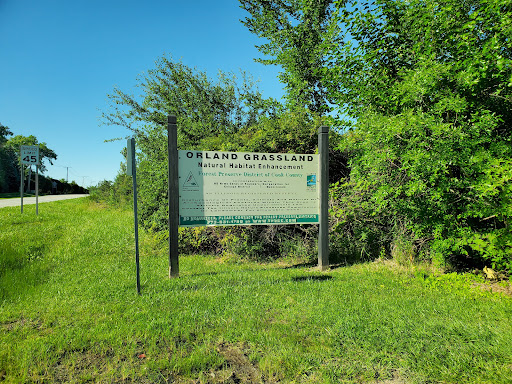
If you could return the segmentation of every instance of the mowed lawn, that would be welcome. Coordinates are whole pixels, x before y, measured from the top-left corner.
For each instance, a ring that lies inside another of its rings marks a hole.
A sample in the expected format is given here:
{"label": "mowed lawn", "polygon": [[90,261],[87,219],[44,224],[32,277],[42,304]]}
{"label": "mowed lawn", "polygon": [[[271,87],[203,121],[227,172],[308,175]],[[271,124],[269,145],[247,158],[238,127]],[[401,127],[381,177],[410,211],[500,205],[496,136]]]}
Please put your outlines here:
{"label": "mowed lawn", "polygon": [[37,217],[34,206],[27,206],[22,216],[17,208],[0,208],[0,382],[13,383],[287,383],[512,383],[512,298],[499,292],[486,290],[484,282],[470,275],[438,275],[423,267],[400,268],[389,262],[381,261],[335,268],[322,273],[312,268],[273,263],[264,264],[219,257],[195,255],[180,257],[180,278],[169,280],[168,275],[168,258],[166,246],[147,234],[141,233],[141,296],[136,294],[133,225],[133,212],[108,208],[86,199],[43,204]]}

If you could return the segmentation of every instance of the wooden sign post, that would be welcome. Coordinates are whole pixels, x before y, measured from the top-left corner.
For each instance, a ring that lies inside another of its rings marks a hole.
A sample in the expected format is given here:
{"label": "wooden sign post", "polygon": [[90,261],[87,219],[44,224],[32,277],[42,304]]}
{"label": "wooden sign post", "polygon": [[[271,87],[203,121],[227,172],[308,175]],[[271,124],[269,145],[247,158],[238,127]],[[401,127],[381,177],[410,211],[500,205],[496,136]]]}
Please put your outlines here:
{"label": "wooden sign post", "polygon": [[329,217],[328,219],[329,188],[329,127],[325,126],[320,126],[318,133],[318,150],[320,157],[319,162],[320,184],[319,198],[320,202],[319,217],[318,259],[318,268],[323,271],[329,268]]}
{"label": "wooden sign post", "polygon": [[169,227],[169,277],[174,278],[179,277],[178,235],[179,219],[179,206],[178,161],[177,138],[177,131],[176,116],[168,116],[168,121],[167,125],[168,133],[168,193]]}

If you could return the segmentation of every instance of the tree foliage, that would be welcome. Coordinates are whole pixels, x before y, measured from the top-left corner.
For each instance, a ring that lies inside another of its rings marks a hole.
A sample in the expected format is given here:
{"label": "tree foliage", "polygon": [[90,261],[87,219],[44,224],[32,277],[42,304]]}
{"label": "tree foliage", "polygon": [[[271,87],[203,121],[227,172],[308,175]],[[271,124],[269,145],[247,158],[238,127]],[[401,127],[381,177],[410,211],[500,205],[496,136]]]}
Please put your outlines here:
{"label": "tree foliage", "polygon": [[[280,78],[286,88],[287,109],[283,109],[274,100],[264,100],[246,77],[240,82],[231,75],[221,73],[215,82],[205,74],[164,56],[139,82],[141,93],[135,97],[117,89],[109,96],[113,106],[103,116],[106,123],[122,125],[132,130],[138,139],[142,218],[147,227],[161,229],[167,226],[167,152],[166,116],[174,113],[178,118],[178,141],[180,148],[222,150],[282,152],[310,152],[316,149],[316,127],[329,119],[338,118],[337,126],[345,128],[341,137],[335,136],[336,164],[331,163],[332,243],[336,252],[371,256],[390,255],[402,261],[423,257],[455,266],[489,266],[512,271],[511,199],[512,167],[512,6],[509,0],[366,0],[356,2],[320,0],[240,0],[241,6],[250,14],[242,23],[252,32],[267,41],[258,47],[264,56],[259,62],[281,66]],[[202,241],[205,231],[186,233],[191,243],[230,244],[239,252],[258,253],[283,252],[275,242],[260,243],[261,239],[293,238],[301,235],[292,231],[275,232],[270,228],[216,232],[217,240]],[[345,122],[339,116],[349,116]]]}
{"label": "tree foliage", "polygon": [[258,122],[247,126],[239,131],[234,135],[226,134],[212,137],[204,141],[205,148],[216,150],[248,152],[287,153],[315,153],[317,145],[317,130],[320,125],[324,124],[328,120],[306,110],[301,110],[286,110],[272,116],[261,116]]}
{"label": "tree foliage", "polygon": [[241,6],[251,15],[241,22],[252,32],[268,42],[257,47],[264,56],[256,61],[268,65],[279,65],[283,70],[279,76],[287,91],[286,98],[291,108],[306,108],[319,114],[327,113],[330,109],[329,98],[325,91],[324,80],[324,68],[329,66],[328,59],[323,50],[326,43],[336,41],[330,33],[331,14],[334,8],[332,0],[240,0]]}
{"label": "tree foliage", "polygon": [[[265,63],[281,65],[284,71],[281,78],[287,86],[289,99],[307,100],[296,95],[306,88],[320,96],[337,116],[348,116],[345,133],[338,148],[348,160],[349,175],[340,179],[332,189],[334,222],[333,244],[341,250],[375,257],[382,254],[405,253],[436,258],[456,264],[484,263],[512,270],[512,242],[510,227],[510,171],[512,119],[512,3],[508,0],[366,0],[359,1],[241,0],[242,6],[252,15],[243,22],[249,30],[269,41],[259,47],[262,53],[271,57]],[[305,81],[305,73],[315,73],[315,82]],[[315,106],[311,100],[301,104]]]}
{"label": "tree foliage", "polygon": [[338,106],[356,117],[370,109],[386,115],[398,114],[407,109],[435,112],[446,111],[445,117],[451,122],[456,122],[483,108],[505,116],[510,119],[510,100],[512,89],[511,69],[510,64],[512,49],[510,38],[512,32],[511,3],[507,0],[442,0],[424,0],[402,1],[376,0],[354,2],[350,7],[338,2],[334,18],[340,43],[331,44],[324,52],[336,65],[326,69],[325,83],[329,94]]}
{"label": "tree foliage", "polygon": [[7,138],[8,136],[12,136],[12,133],[8,127],[3,125],[0,122],[0,146],[2,146],[6,143],[8,139]]}
{"label": "tree foliage", "polygon": [[219,71],[216,81],[208,77],[206,73],[195,68],[191,68],[169,56],[163,56],[156,63],[156,67],[139,77],[137,87],[140,91],[138,95],[131,95],[117,88],[108,97],[110,101],[109,109],[102,114],[103,123],[123,126],[133,131],[136,135],[147,136],[146,131],[154,130],[161,133],[165,129],[168,115],[175,115],[179,121],[178,138],[179,146],[190,149],[199,148],[203,139],[220,135],[235,133],[244,127],[253,124],[261,114],[273,113],[279,108],[279,104],[271,99],[264,100],[251,78],[242,72],[240,81],[234,74]]}
{"label": "tree foliage", "polygon": [[428,114],[420,114],[411,112],[389,117],[371,113],[359,121],[357,129],[345,135],[341,149],[348,152],[351,170],[350,178],[342,181],[332,189],[338,203],[333,212],[336,218],[336,231],[342,235],[341,241],[358,245],[374,258],[383,250],[389,254],[396,249],[396,242],[407,238],[413,253],[443,261],[445,256],[452,264],[480,265],[478,261],[482,257],[502,268],[510,268],[510,259],[499,261],[491,248],[479,249],[473,246],[475,239],[488,236],[492,233],[505,241],[499,253],[510,252],[510,230],[509,226],[511,203],[510,196],[504,192],[510,189],[510,153],[483,149],[493,145],[491,136],[483,133],[499,125],[499,120],[490,114],[485,114],[456,127]]}
{"label": "tree foliage", "polygon": [[6,145],[9,136],[12,136],[12,133],[9,128],[0,124],[0,192],[9,192],[16,184],[16,177],[18,173],[16,165],[16,156]]}
{"label": "tree foliage", "polygon": [[5,146],[12,151],[18,155],[19,155],[21,146],[23,145],[38,146],[40,155],[40,164],[39,169],[43,174],[47,169],[44,160],[47,160],[53,166],[53,161],[57,159],[57,155],[54,150],[50,149],[45,142],[39,142],[37,138],[33,135],[27,136],[20,135],[16,135],[11,138],[6,142]]}
{"label": "tree foliage", "polygon": [[[103,114],[106,123],[123,125],[133,131],[137,140],[139,210],[142,223],[145,227],[156,231],[167,230],[168,220],[168,170],[166,117],[170,114],[177,114],[178,128],[178,145],[180,149],[199,149],[225,151],[315,153],[317,142],[317,128],[325,121],[316,114],[305,110],[285,110],[276,101],[263,99],[248,77],[243,76],[240,83],[234,76],[221,73],[216,82],[204,73],[168,58],[162,58],[154,69],[141,79],[139,85],[143,91],[139,98],[117,90],[110,96],[113,108]],[[270,259],[277,255],[300,256],[304,261],[312,256],[315,244],[315,228],[285,228],[274,226],[253,226],[255,227],[180,229],[180,252],[222,252],[244,258]],[[106,195],[108,190],[108,200],[117,202],[122,194],[124,178],[120,172],[114,183],[98,186],[98,194]]]}
{"label": "tree foliage", "polygon": [[240,132],[255,124],[261,116],[275,116],[280,109],[280,105],[272,99],[264,99],[250,78],[243,73],[240,81],[235,75],[219,72],[216,80],[209,78],[206,73],[164,56],[157,61],[156,67],[140,77],[138,85],[141,93],[137,96],[128,94],[116,88],[109,98],[111,102],[110,108],[102,114],[105,123],[124,126],[133,132],[137,140],[139,168],[139,193],[141,204],[141,220],[146,227],[158,230],[167,228],[168,213],[167,200],[168,187],[167,162],[167,115],[176,115],[178,123],[178,147],[182,149],[212,149],[210,145],[220,137],[229,140]]}
{"label": "tree foliage", "polygon": [[512,238],[510,234],[510,197],[503,192],[510,190],[510,171],[512,120],[512,52],[511,47],[512,9],[509,1],[445,1],[417,0],[413,1],[379,1],[364,3],[362,7],[338,10],[336,17],[346,43],[341,47],[331,47],[329,53],[338,64],[337,70],[327,71],[329,94],[357,120],[354,129],[346,135],[340,149],[346,151],[350,158],[351,174],[335,191],[340,203],[338,211],[338,231],[358,237],[370,249],[368,238],[391,252],[398,239],[406,235],[417,253],[421,247],[431,256],[456,264],[487,263],[499,268],[512,270]]}
{"label": "tree foliage", "polygon": [[[32,135],[28,136],[16,135],[15,137],[9,128],[0,124],[0,192],[13,192],[18,190],[20,181],[19,159],[20,149],[21,145],[32,145],[40,147],[40,159],[41,164],[39,168],[43,174],[46,170],[46,166],[43,161],[48,160],[50,164],[58,157],[52,149],[48,148],[46,143],[39,143],[36,137]],[[9,138],[10,135],[14,137]]]}

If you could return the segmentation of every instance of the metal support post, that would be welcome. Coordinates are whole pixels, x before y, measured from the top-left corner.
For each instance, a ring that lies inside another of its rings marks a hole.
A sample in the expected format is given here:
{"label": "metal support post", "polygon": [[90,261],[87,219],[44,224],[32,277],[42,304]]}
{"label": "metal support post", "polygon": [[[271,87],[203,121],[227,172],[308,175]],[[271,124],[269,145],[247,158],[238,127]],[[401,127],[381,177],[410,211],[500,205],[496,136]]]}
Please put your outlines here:
{"label": "metal support post", "polygon": [[21,206],[21,213],[23,213],[23,205],[24,187],[24,166],[21,162],[20,164],[21,172],[20,188]]}
{"label": "metal support post", "polygon": [[38,175],[39,167],[40,166],[36,165],[35,186],[36,202],[36,215],[38,215],[38,206],[39,188]]}
{"label": "metal support post", "polygon": [[136,167],[135,142],[135,138],[127,139],[127,174],[132,176],[133,186],[134,227],[135,243],[135,250],[136,272],[136,284],[137,292],[140,296],[141,289],[140,284],[140,272],[139,249],[138,222],[137,188]]}

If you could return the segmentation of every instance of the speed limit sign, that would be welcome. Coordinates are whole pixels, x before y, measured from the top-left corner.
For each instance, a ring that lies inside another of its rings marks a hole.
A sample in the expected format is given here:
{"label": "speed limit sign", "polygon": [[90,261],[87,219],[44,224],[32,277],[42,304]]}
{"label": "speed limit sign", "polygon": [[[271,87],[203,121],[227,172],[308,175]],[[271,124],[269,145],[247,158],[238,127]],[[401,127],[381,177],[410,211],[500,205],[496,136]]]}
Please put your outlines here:
{"label": "speed limit sign", "polygon": [[22,164],[31,165],[39,165],[39,147],[37,146],[30,146],[22,145],[20,149],[20,153],[21,161]]}

